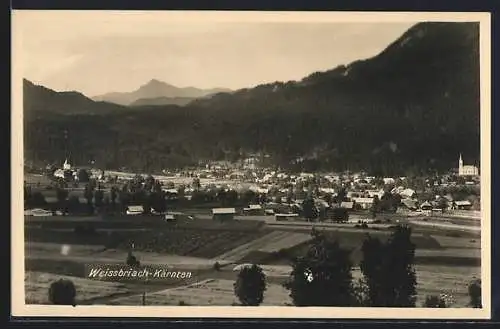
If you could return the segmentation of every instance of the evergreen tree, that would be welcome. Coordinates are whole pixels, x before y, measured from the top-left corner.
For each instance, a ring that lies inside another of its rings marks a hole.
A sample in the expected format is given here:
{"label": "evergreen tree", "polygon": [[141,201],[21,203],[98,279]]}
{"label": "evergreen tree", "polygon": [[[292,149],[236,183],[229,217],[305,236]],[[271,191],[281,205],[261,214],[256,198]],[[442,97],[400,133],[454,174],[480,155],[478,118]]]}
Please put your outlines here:
{"label": "evergreen tree", "polygon": [[255,264],[250,267],[245,266],[241,269],[239,273],[236,281],[234,284],[234,290],[235,294],[244,306],[256,306],[260,305],[263,301],[264,297],[264,292],[266,289],[266,277],[261,268]]}
{"label": "evergreen tree", "polygon": [[289,292],[295,306],[352,306],[357,304],[352,283],[352,265],[350,259],[350,251],[341,248],[337,241],[329,241],[322,233],[314,232],[312,241],[309,249],[304,257],[294,259],[292,266],[292,271],[288,281],[283,285]]}
{"label": "evergreen tree", "polygon": [[369,302],[371,306],[392,307],[414,307],[416,300],[416,276],[414,268],[415,254],[415,246],[411,241],[411,228],[399,224],[394,231],[388,241],[384,243],[377,239],[368,236],[365,240],[362,247],[363,259],[361,262],[360,267],[368,287]]}

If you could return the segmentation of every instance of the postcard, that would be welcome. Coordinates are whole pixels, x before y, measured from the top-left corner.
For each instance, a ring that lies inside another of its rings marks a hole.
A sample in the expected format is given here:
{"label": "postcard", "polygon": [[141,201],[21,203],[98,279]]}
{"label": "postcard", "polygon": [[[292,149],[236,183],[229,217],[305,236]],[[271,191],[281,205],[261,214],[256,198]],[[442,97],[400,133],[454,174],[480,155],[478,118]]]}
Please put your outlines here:
{"label": "postcard", "polygon": [[259,318],[486,319],[490,317],[491,131],[491,31],[489,13],[354,12],[94,11],[12,10],[12,308],[13,316],[59,316],[193,318]]}

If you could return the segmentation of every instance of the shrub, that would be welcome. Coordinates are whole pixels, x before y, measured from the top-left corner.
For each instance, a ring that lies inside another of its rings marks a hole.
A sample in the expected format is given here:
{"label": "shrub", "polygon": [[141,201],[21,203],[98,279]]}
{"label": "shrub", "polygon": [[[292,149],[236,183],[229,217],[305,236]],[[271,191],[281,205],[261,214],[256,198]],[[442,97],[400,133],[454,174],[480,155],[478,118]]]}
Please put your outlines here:
{"label": "shrub", "polygon": [[254,264],[250,267],[243,267],[239,273],[236,281],[234,284],[234,290],[235,294],[244,306],[258,306],[263,302],[264,292],[266,289],[266,279],[265,275],[260,267]]}
{"label": "shrub", "polygon": [[49,293],[49,300],[52,304],[57,305],[71,305],[75,306],[76,304],[75,297],[76,299],[76,289],[74,284],[72,281],[65,279],[61,279],[54,282],[50,285],[48,295]]}
{"label": "shrub", "polygon": [[130,252],[127,256],[126,263],[127,265],[132,267],[136,267],[140,266],[140,261],[131,253]]}
{"label": "shrub", "polygon": [[470,306],[474,308],[480,308],[482,307],[481,294],[481,280],[479,279],[473,279],[475,280],[471,281],[468,287],[468,292],[470,299]]}
{"label": "shrub", "polygon": [[434,295],[429,295],[431,296],[426,296],[426,298],[423,307],[428,308],[447,308],[446,303],[444,299],[442,297]]}
{"label": "shrub", "polygon": [[213,266],[214,270],[219,271],[221,270],[221,267],[219,262],[215,262]]}
{"label": "shrub", "polygon": [[189,305],[186,303],[182,300],[178,302],[178,305],[181,306],[185,306]]}

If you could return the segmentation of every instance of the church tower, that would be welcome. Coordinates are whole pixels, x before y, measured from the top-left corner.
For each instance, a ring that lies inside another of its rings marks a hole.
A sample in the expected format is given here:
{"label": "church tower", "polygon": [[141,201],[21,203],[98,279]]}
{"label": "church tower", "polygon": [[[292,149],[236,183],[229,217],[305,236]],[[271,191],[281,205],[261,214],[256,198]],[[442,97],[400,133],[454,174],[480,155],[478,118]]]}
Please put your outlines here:
{"label": "church tower", "polygon": [[458,168],[458,174],[461,175],[462,175],[463,169],[463,161],[461,153],[460,152],[458,164],[459,165]]}

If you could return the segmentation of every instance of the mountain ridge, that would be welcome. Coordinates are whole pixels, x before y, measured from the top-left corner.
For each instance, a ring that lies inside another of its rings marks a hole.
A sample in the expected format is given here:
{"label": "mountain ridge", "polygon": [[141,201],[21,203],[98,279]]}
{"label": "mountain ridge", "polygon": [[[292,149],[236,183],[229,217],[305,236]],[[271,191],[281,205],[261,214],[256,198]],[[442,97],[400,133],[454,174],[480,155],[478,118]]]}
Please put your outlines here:
{"label": "mountain ridge", "polygon": [[[97,120],[87,116],[71,117],[59,115],[28,121],[31,136],[26,139],[28,147],[39,159],[53,159],[63,157],[61,150],[48,144],[46,135],[54,134],[53,139],[60,139],[57,127],[69,127],[74,131],[73,154],[78,153],[82,161],[90,157],[105,167],[116,168],[125,165],[138,170],[147,170],[192,164],[204,159],[237,159],[255,151],[270,154],[274,165],[310,170],[331,169],[366,169],[380,173],[402,173],[408,170],[444,170],[455,166],[457,154],[462,153],[479,160],[480,113],[479,94],[479,31],[477,23],[418,23],[376,56],[321,72],[315,72],[298,81],[276,82],[219,94],[203,99],[197,99],[182,107],[173,105],[134,107],[134,111],[121,110],[108,112],[104,118]],[[42,128],[52,127],[49,133]]]}
{"label": "mountain ridge", "polygon": [[181,98],[193,98],[207,97],[207,96],[223,92],[231,92],[231,90],[226,88],[219,88],[201,89],[193,87],[178,87],[156,79],[151,79],[146,83],[138,87],[136,90],[128,92],[112,92],[92,97],[93,100],[98,101],[104,101],[122,105],[130,105],[140,99],[153,99],[166,98],[170,99]]}

